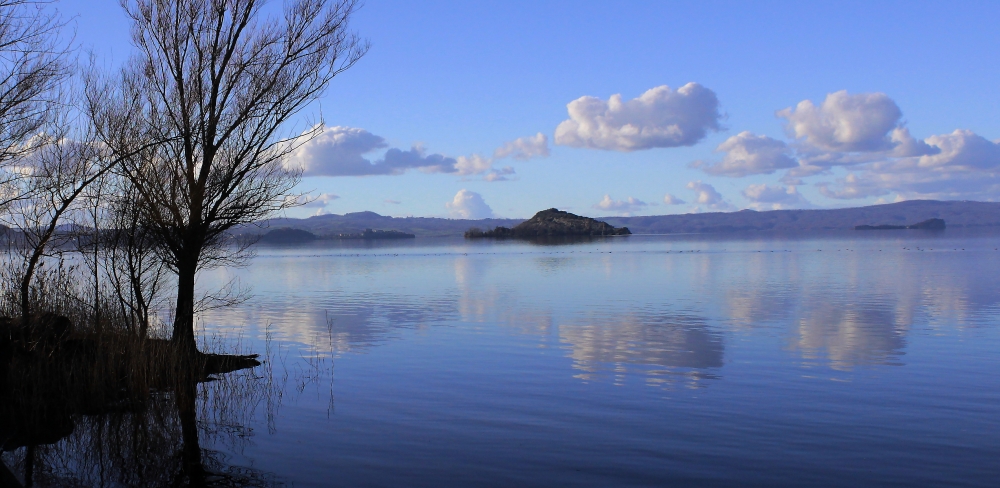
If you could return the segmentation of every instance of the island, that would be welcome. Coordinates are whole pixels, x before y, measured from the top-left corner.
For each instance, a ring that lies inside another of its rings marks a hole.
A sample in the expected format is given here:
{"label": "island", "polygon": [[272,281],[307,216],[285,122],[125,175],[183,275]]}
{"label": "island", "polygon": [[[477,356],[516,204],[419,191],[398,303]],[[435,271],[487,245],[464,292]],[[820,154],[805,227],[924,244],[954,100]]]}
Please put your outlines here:
{"label": "island", "polygon": [[259,238],[261,242],[277,244],[285,244],[309,242],[317,239],[317,236],[310,232],[304,230],[286,227],[271,230]]}
{"label": "island", "polygon": [[942,230],[946,228],[945,220],[938,218],[933,218],[911,225],[861,225],[855,226],[855,230],[899,230],[912,229],[935,230]]}
{"label": "island", "polygon": [[329,235],[324,235],[318,236],[311,232],[301,229],[286,227],[282,227],[268,232],[260,237],[260,242],[271,244],[298,244],[311,242],[319,239],[323,240],[334,239],[361,239],[365,240],[378,239],[398,239],[415,238],[414,234],[393,230],[374,230],[368,227],[361,232],[348,232]]}
{"label": "island", "polygon": [[414,234],[407,233],[394,230],[373,230],[369,228],[360,233],[343,233],[332,236],[332,238],[343,239],[390,239],[415,238]]}
{"label": "island", "polygon": [[491,230],[484,230],[477,228],[471,228],[463,235],[467,238],[526,238],[549,237],[578,236],[619,236],[632,234],[627,227],[616,228],[604,222],[552,208],[537,213],[530,219],[510,228],[499,226]]}

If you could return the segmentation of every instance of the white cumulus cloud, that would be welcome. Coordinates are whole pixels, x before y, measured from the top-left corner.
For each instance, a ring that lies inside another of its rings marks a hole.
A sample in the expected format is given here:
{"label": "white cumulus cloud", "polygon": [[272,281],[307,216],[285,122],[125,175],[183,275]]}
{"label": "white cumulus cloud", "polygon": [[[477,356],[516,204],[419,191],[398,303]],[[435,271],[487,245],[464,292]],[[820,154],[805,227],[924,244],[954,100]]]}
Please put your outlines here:
{"label": "white cumulus cloud", "polygon": [[526,160],[538,157],[548,157],[550,153],[547,136],[539,132],[534,136],[522,137],[506,143],[494,151],[494,159],[501,159],[509,157],[519,160]]}
{"label": "white cumulus cloud", "polygon": [[614,200],[607,193],[601,201],[594,205],[593,208],[608,211],[615,212],[620,214],[627,215],[640,210],[649,205],[647,203],[633,197],[629,197],[625,200]]}
{"label": "white cumulus cloud", "polygon": [[382,159],[371,164],[372,174],[401,174],[410,169],[417,169],[422,172],[429,173],[454,173],[458,171],[457,166],[458,162],[456,159],[439,154],[427,154],[423,146],[418,144],[405,151],[397,148],[388,149]]}
{"label": "white cumulus cloud", "polygon": [[874,201],[874,205],[878,205],[892,203],[897,203],[907,201],[907,199],[901,195],[897,194],[894,199],[890,199],[883,197],[878,198]]}
{"label": "white cumulus cloud", "polygon": [[492,160],[476,154],[469,156],[458,156],[454,165],[454,171],[461,175],[469,175],[482,174],[488,171],[492,168]]}
{"label": "white cumulus cloud", "polygon": [[833,184],[826,182],[818,183],[817,186],[822,194],[828,198],[839,199],[853,199],[866,198],[876,196],[883,196],[891,192],[880,183],[880,178],[863,179],[854,173],[850,173],[844,178],[840,178]]}
{"label": "white cumulus cloud", "polygon": [[[690,166],[714,175],[737,177],[772,173],[786,169],[780,179],[784,186],[751,185],[743,193],[755,208],[804,207],[812,205],[795,190],[810,177],[837,175],[815,184],[822,195],[835,199],[857,199],[883,197],[894,193],[897,198],[970,199],[997,200],[1000,193],[1000,140],[992,141],[971,131],[961,129],[920,139],[913,136],[904,124],[899,106],[885,93],[852,93],[842,90],[828,94],[820,104],[807,100],[775,113],[785,121],[786,132],[794,141],[786,142],[745,131],[729,138],[715,149],[725,155],[718,161],[694,161]],[[712,192],[700,192],[698,198],[711,200]],[[850,169],[845,176],[838,168]]]}
{"label": "white cumulus cloud", "polygon": [[695,192],[696,196],[692,203],[696,205],[695,211],[708,210],[721,211],[736,210],[731,204],[725,201],[724,197],[711,185],[698,180],[687,183],[687,188]]}
{"label": "white cumulus cloud", "polygon": [[326,208],[329,203],[340,198],[338,195],[327,193],[322,193],[318,195],[307,195],[289,196],[285,197],[285,201],[303,208],[317,209],[313,215],[324,215],[328,213]]}
{"label": "white cumulus cloud", "polygon": [[322,193],[318,195],[307,195],[285,196],[285,203],[291,204],[305,208],[319,208],[326,207],[331,202],[340,198],[338,195],[327,193]]}
{"label": "white cumulus cloud", "polygon": [[690,146],[703,139],[708,131],[720,129],[719,101],[713,91],[696,83],[688,83],[675,91],[665,85],[650,89],[637,98],[625,102],[620,94],[613,95],[606,101],[586,95],[567,104],[569,118],[558,125],[555,134],[555,143],[561,145],[627,152],[655,148]]}
{"label": "white cumulus cloud", "polygon": [[1000,141],[991,141],[971,131],[958,129],[948,134],[930,136],[922,142],[935,149],[934,153],[914,157],[890,158],[862,166],[859,174],[852,174],[833,183],[818,183],[821,193],[832,198],[853,199],[897,193],[901,198],[966,199],[995,200],[1000,189]]}
{"label": "white cumulus cloud", "polygon": [[312,196],[307,196],[305,202],[303,206],[307,208],[312,208],[325,207],[331,202],[340,198],[339,196],[334,194],[328,193],[322,193],[314,197]]}
{"label": "white cumulus cloud", "polygon": [[802,139],[808,144],[821,150],[843,152],[865,152],[880,151],[892,149],[893,145],[889,133],[898,126],[902,113],[896,103],[884,93],[875,93],[849,94],[845,89],[828,95],[821,105],[815,105],[810,99],[799,102],[795,108],[787,108],[776,113],[780,117],[786,119],[788,132],[797,139]]}
{"label": "white cumulus cloud", "polygon": [[494,169],[490,171],[484,175],[483,180],[491,182],[504,181],[509,181],[508,176],[515,174],[515,169],[509,166],[507,166],[500,169]]}
{"label": "white cumulus cloud", "polygon": [[716,148],[716,152],[724,152],[725,156],[721,161],[713,163],[707,163],[703,161],[696,161],[690,166],[702,169],[708,174],[735,177],[741,177],[757,174],[771,174],[778,170],[798,167],[798,162],[790,156],[790,148],[783,142],[764,135],[755,135],[747,130],[729,138]]}
{"label": "white cumulus cloud", "polygon": [[678,205],[685,204],[685,201],[669,193],[668,193],[663,197],[664,204],[669,205]]}
{"label": "white cumulus cloud", "polygon": [[457,219],[481,219],[494,217],[493,211],[485,202],[480,194],[466,189],[462,189],[456,194],[451,202],[446,203],[446,207],[449,209],[451,217]]}
{"label": "white cumulus cloud", "polygon": [[890,137],[892,142],[895,146],[891,154],[892,157],[912,157],[930,155],[936,154],[940,152],[940,148],[921,140],[916,139],[911,136],[908,129],[904,127],[898,127],[893,130]]}
{"label": "white cumulus cloud", "polygon": [[856,166],[890,158],[913,157],[935,154],[940,149],[912,137],[908,129],[901,123],[902,113],[897,104],[884,93],[870,93],[850,94],[845,90],[828,94],[822,104],[816,106],[811,100],[804,100],[794,108],[787,108],[777,112],[778,116],[785,119],[787,132],[798,141],[797,147],[800,166],[789,171],[786,182],[825,172],[836,166]]}
{"label": "white cumulus cloud", "polygon": [[795,186],[784,187],[780,185],[750,184],[742,193],[745,198],[751,202],[750,208],[757,210],[777,210],[810,207],[812,206],[797,190]]}
{"label": "white cumulus cloud", "polygon": [[1000,144],[989,140],[968,130],[958,129],[949,134],[930,136],[924,142],[928,145],[937,148],[936,154],[921,155],[916,161],[918,167],[931,169],[946,169],[950,171],[977,172],[992,172],[1000,168]]}
{"label": "white cumulus cloud", "polygon": [[336,126],[325,128],[322,133],[298,147],[284,163],[289,167],[300,168],[305,176],[328,176],[372,174],[372,163],[362,155],[387,147],[385,140],[381,137],[359,128]]}
{"label": "white cumulus cloud", "polygon": [[286,167],[301,169],[304,176],[354,176],[377,175],[400,175],[411,169],[427,173],[445,173],[461,175],[475,175],[487,173],[492,169],[492,160],[476,154],[454,158],[438,154],[428,154],[422,145],[416,144],[408,150],[389,148],[379,160],[368,159],[365,155],[389,147],[384,139],[363,129],[339,126],[325,128],[322,133],[297,148],[285,161]]}

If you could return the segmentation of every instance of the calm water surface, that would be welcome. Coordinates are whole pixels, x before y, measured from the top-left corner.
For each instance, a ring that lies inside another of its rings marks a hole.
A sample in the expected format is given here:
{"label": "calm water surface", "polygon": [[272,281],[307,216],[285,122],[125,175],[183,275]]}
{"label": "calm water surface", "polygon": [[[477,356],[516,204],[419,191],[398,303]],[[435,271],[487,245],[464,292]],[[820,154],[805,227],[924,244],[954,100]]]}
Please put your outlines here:
{"label": "calm water surface", "polygon": [[1000,234],[948,231],[939,234],[910,231],[833,234],[819,237],[636,236],[558,245],[438,239],[262,248],[248,269],[206,272],[200,283],[212,287],[236,277],[254,289],[254,298],[238,308],[207,313],[205,335],[242,336],[243,347],[269,355],[271,396],[250,406],[238,441],[214,445],[232,465],[254,467],[294,486],[662,486],[673,483],[695,486],[996,486],[1000,466]]}

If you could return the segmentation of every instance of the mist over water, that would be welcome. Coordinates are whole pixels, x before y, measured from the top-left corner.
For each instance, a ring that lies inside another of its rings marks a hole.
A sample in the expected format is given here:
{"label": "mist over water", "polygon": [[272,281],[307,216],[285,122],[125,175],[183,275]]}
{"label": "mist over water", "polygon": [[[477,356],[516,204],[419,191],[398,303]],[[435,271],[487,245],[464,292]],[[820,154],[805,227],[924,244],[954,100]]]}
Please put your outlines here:
{"label": "mist over water", "polygon": [[238,307],[204,314],[203,334],[242,337],[243,347],[269,356],[281,397],[247,419],[248,441],[235,450],[216,445],[230,464],[252,467],[299,486],[661,486],[665,484],[801,486],[920,485],[991,486],[1000,474],[1000,377],[1000,233],[948,231],[937,233],[911,231],[831,234],[823,236],[637,236],[545,245],[513,241],[416,240],[386,243],[317,243],[301,247],[262,247],[249,267],[206,272],[199,283],[207,289],[236,277],[253,288],[254,298]]}

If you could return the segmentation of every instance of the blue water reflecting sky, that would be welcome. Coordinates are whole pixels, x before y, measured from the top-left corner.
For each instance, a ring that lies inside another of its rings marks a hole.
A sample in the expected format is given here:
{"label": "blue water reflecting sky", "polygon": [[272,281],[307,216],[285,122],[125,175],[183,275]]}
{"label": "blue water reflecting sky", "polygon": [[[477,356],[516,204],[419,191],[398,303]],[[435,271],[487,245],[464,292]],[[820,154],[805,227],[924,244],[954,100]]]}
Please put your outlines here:
{"label": "blue water reflecting sky", "polygon": [[271,471],[300,486],[444,486],[660,485],[664,483],[785,485],[934,484],[989,486],[1000,472],[993,460],[1000,457],[1000,381],[995,374],[1000,363],[997,304],[1000,299],[1000,233],[950,231],[934,234],[906,232],[841,233],[822,236],[637,236],[558,245],[507,242],[420,239],[366,245],[355,243],[263,248],[248,268],[207,272],[200,283],[207,288],[236,277],[254,289],[255,297],[237,308],[210,312],[203,317],[207,332],[243,335],[247,346],[263,352],[266,335],[280,353],[286,391],[270,432],[260,425],[250,446],[232,454],[237,462]]}

